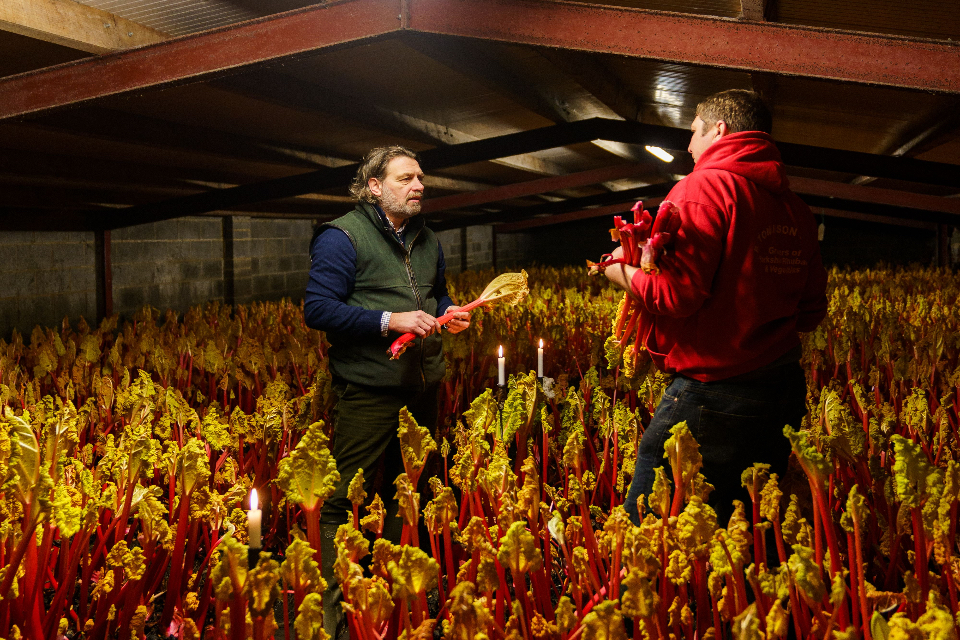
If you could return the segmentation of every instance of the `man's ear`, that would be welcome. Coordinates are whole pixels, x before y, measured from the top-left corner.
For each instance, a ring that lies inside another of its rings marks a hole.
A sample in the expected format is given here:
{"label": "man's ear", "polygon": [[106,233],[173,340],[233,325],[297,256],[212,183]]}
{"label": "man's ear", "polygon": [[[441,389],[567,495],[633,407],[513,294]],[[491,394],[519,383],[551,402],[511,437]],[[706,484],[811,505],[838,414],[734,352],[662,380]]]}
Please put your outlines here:
{"label": "man's ear", "polygon": [[717,138],[721,138],[729,133],[729,129],[726,122],[719,119],[715,124],[717,131]]}
{"label": "man's ear", "polygon": [[382,188],[380,182],[377,178],[372,177],[368,179],[368,187],[372,194],[378,198],[382,196]]}

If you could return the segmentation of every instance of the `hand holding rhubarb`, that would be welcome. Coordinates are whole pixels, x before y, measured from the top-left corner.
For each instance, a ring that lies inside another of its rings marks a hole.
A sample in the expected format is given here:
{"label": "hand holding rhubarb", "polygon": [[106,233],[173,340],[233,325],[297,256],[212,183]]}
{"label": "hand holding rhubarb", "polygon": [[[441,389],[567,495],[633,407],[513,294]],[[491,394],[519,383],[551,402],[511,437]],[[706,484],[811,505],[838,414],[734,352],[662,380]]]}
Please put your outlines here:
{"label": "hand holding rhubarb", "polygon": [[[492,280],[477,299],[468,304],[461,307],[450,307],[449,311],[435,320],[438,325],[442,326],[456,319],[462,322],[465,313],[479,306],[499,302],[514,305],[526,297],[529,292],[527,285],[527,274],[524,270],[519,273],[504,273]],[[398,338],[391,346],[388,353],[392,359],[397,359],[403,352],[411,341],[417,337],[416,333],[408,332]],[[455,325],[457,332],[467,327]]]}
{"label": "hand holding rhubarb", "polygon": [[615,264],[623,264],[642,268],[646,274],[658,274],[660,270],[657,261],[671,247],[681,223],[678,206],[668,200],[661,203],[655,221],[648,211],[642,209],[642,201],[632,207],[634,215],[634,223],[625,223],[619,215],[614,217],[615,228],[610,230],[613,241],[621,243],[622,254],[605,254],[599,263],[586,261],[591,275],[604,272],[606,268]]}
{"label": "hand holding rhubarb", "polygon": [[390,315],[389,330],[401,333],[410,333],[420,337],[425,337],[439,331],[441,326],[434,317],[421,310],[409,312],[395,312]]}
{"label": "hand holding rhubarb", "polygon": [[[587,261],[590,275],[602,273],[627,292],[620,304],[614,331],[614,338],[619,345],[621,358],[624,362],[626,375],[631,375],[636,369],[640,352],[645,349],[639,327],[642,308],[638,302],[632,298],[632,279],[639,268],[647,275],[660,274],[659,259],[672,245],[681,222],[678,207],[670,201],[664,201],[660,206],[655,220],[642,206],[642,202],[638,202],[632,209],[634,216],[634,223],[625,223],[619,215],[614,218],[615,228],[610,230],[612,239],[622,244],[611,254],[605,254],[599,263]],[[605,269],[614,265],[623,265],[620,269],[607,273]],[[632,339],[635,344],[627,348]]]}

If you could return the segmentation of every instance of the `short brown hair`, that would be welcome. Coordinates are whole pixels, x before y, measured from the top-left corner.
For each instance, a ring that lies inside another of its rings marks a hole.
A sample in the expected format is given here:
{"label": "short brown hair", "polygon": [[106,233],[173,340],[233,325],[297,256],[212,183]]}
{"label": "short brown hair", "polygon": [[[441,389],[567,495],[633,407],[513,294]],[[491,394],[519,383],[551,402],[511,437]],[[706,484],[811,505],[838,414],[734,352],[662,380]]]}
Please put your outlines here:
{"label": "short brown hair", "polygon": [[706,129],[720,121],[726,122],[729,134],[744,131],[759,131],[770,134],[772,127],[772,117],[769,109],[757,93],[749,90],[732,89],[714,94],[710,96],[698,105],[696,113],[706,125]]}
{"label": "short brown hair", "polygon": [[370,178],[375,178],[382,181],[385,176],[387,166],[392,159],[399,157],[408,157],[414,160],[419,160],[414,152],[402,146],[386,146],[372,149],[365,156],[349,189],[350,194],[359,201],[371,203],[377,203],[378,199],[370,190],[368,184]]}

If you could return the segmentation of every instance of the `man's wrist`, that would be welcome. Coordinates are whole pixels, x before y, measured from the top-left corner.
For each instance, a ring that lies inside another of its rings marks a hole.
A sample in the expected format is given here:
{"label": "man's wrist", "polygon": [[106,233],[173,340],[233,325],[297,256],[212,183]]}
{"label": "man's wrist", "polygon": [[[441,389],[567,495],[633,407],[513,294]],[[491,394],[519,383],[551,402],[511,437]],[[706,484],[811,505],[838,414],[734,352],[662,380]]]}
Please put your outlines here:
{"label": "man's wrist", "polygon": [[390,320],[393,312],[388,311],[384,311],[381,317],[380,326],[381,336],[384,337],[388,336]]}

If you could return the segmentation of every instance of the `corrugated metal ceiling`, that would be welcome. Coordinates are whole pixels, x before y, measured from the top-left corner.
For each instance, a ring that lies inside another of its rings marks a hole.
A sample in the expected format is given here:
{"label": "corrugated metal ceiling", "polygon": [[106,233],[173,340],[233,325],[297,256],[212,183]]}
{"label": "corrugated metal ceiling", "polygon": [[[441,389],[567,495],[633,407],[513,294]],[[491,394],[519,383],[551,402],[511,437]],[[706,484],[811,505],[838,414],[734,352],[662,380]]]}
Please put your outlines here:
{"label": "corrugated metal ceiling", "polygon": [[[49,184],[51,189],[0,193],[0,207],[22,204],[43,207],[90,203],[133,204],[158,201],[207,186],[251,183],[355,161],[375,145],[402,143],[418,150],[592,117],[620,117],[687,129],[700,99],[728,87],[761,89],[774,108],[774,136],[781,141],[886,155],[946,118],[958,101],[956,97],[670,63],[661,61],[427,34],[404,33],[260,66],[233,70],[213,80],[149,90],[14,122],[0,122],[0,148],[24,158],[0,172],[4,184]],[[888,0],[855,0],[827,5],[810,0],[780,0],[777,19],[787,23],[949,39],[960,32],[957,14],[926,0],[906,11]],[[306,0],[84,0],[88,4],[176,37],[314,4]],[[614,147],[584,143],[526,154],[521,161],[471,163],[436,173],[450,192],[462,185],[498,185],[647,159],[644,151],[631,158],[631,144]],[[0,76],[87,56],[53,44],[0,32]],[[740,0],[604,0],[603,4],[733,18],[739,14]],[[924,159],[960,164],[960,140],[946,128],[935,137],[936,142],[913,153]],[[262,213],[327,215],[317,204],[283,200],[247,208]],[[656,166],[644,180],[653,182],[666,178],[667,168]],[[850,180],[853,176],[802,170],[823,179]],[[323,95],[342,97],[344,104],[325,109]]]}
{"label": "corrugated metal ceiling", "polygon": [[262,15],[223,0],[85,0],[84,4],[112,13],[170,35],[178,36],[228,25],[247,20]]}

